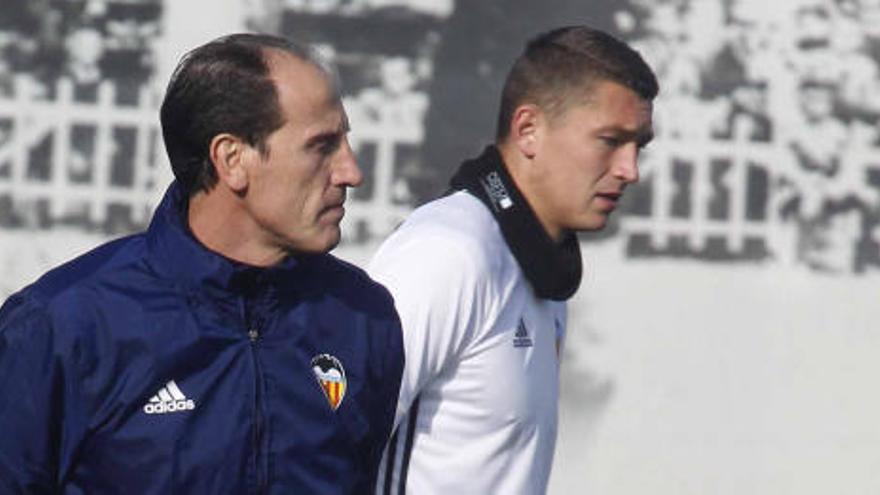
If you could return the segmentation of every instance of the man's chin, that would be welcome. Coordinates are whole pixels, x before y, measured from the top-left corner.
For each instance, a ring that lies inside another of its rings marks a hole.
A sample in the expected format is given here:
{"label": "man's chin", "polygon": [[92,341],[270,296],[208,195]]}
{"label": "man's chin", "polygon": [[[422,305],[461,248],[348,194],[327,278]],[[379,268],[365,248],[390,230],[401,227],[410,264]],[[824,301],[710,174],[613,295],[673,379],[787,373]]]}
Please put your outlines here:
{"label": "man's chin", "polygon": [[292,246],[292,251],[303,254],[319,254],[326,253],[337,247],[341,240],[341,229],[337,226],[335,227],[326,227],[320,234],[313,237],[307,242]]}
{"label": "man's chin", "polygon": [[577,225],[570,229],[568,229],[580,232],[587,232],[603,230],[609,222],[609,214],[603,214],[601,215],[593,215],[580,221]]}
{"label": "man's chin", "polygon": [[341,230],[337,227],[331,232],[326,235],[322,240],[315,252],[325,253],[330,251],[336,247],[341,241]]}

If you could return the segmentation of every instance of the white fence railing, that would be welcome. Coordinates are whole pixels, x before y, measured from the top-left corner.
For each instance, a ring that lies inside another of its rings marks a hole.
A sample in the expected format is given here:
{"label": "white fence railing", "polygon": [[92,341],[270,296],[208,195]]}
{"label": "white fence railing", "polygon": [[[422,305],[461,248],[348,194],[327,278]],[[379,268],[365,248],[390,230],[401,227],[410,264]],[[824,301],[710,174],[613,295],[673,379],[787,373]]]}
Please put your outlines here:
{"label": "white fence railing", "polygon": [[[17,207],[25,209],[42,200],[49,204],[49,215],[53,220],[62,217],[74,205],[85,210],[90,222],[100,224],[106,220],[111,205],[116,204],[130,208],[131,222],[145,223],[163,184],[167,183],[170,172],[164,162],[164,153],[157,133],[158,121],[154,96],[147,88],[141,88],[136,104],[128,106],[117,104],[117,87],[108,80],[99,84],[95,101],[77,101],[74,97],[74,84],[68,80],[59,80],[54,90],[54,99],[48,100],[37,95],[43,86],[26,77],[17,77],[12,96],[0,96],[0,123],[5,123],[8,134],[0,143],[0,167],[8,171],[0,177],[0,196],[9,196]],[[45,173],[31,173],[35,165],[32,156],[40,146],[50,149]],[[88,152],[77,146],[73,137],[75,128],[88,130]],[[126,132],[134,136],[127,147],[120,148],[117,132]],[[114,180],[113,167],[123,168],[124,181]],[[85,168],[86,180],[76,178],[76,168]]]}
{"label": "white fence railing", "polygon": [[[0,198],[9,197],[15,210],[25,210],[34,204],[47,203],[50,219],[62,219],[72,204],[85,212],[91,224],[101,225],[113,204],[129,209],[132,225],[144,225],[171,177],[159,132],[156,93],[144,87],[134,105],[117,103],[117,90],[109,81],[101,84],[91,102],[74,98],[75,87],[68,81],[59,81],[51,101],[35,94],[40,86],[26,78],[17,78],[12,96],[0,96]],[[647,238],[651,248],[663,252],[674,239],[698,253],[711,241],[721,240],[729,253],[741,252],[750,241],[762,242],[769,253],[782,258],[792,255],[791,227],[781,217],[783,202],[809,188],[797,180],[804,175],[788,145],[779,142],[727,141],[708,138],[680,140],[658,137],[643,158],[643,184],[650,192],[650,204],[645,215],[629,214],[621,222],[624,235]],[[411,208],[405,197],[406,181],[400,177],[401,150],[416,150],[424,140],[423,117],[428,105],[425,94],[416,93],[388,95],[379,90],[368,90],[345,101],[352,127],[351,141],[356,153],[369,149],[369,188],[351,195],[343,227],[345,242],[384,237],[406,217]],[[876,211],[880,206],[880,191],[866,179],[868,170],[880,170],[880,149],[850,146],[841,158],[841,172],[821,185],[828,197],[852,196]],[[749,178],[756,168],[766,174],[758,212]],[[76,129],[88,129],[89,146],[75,143]],[[43,149],[42,170],[34,174],[34,151]],[[114,179],[115,168],[127,168],[124,181]],[[78,167],[87,169],[86,180],[73,172]],[[128,133],[127,145],[117,138],[120,132]],[[685,203],[688,207],[675,212],[673,205]],[[688,181],[675,177],[686,169]],[[723,172],[716,171],[719,161],[725,163]],[[724,202],[720,216],[715,207]]]}
{"label": "white fence railing", "polygon": [[[625,235],[647,237],[651,248],[660,251],[668,249],[673,241],[682,242],[695,253],[705,249],[710,239],[720,240],[730,254],[741,253],[748,241],[759,241],[776,257],[784,260],[792,255],[792,238],[781,217],[784,203],[796,196],[815,193],[833,201],[850,197],[873,209],[880,207],[880,190],[868,183],[868,171],[880,169],[880,148],[850,148],[840,158],[840,171],[834,178],[802,182],[805,173],[798,165],[797,159],[786,145],[774,142],[703,140],[673,140],[658,138],[642,159],[643,188],[649,191],[650,201],[646,215],[627,215],[621,224]],[[763,199],[758,206],[748,204],[756,184],[749,181],[749,168],[764,171],[766,179],[761,186]],[[709,205],[720,200],[725,204],[723,215],[711,214]],[[713,179],[713,170],[718,163],[726,164],[727,170]],[[681,211],[673,212],[673,204],[688,204]],[[675,176],[684,170],[689,179],[685,182]]]}
{"label": "white fence railing", "polygon": [[[50,221],[62,218],[72,209],[85,210],[89,223],[99,225],[106,221],[111,204],[130,209],[132,225],[144,225],[172,176],[160,137],[156,94],[146,87],[141,90],[136,105],[117,104],[117,88],[108,80],[99,85],[95,101],[79,101],[74,97],[75,87],[71,81],[61,80],[54,89],[54,99],[45,99],[36,94],[43,88],[31,79],[16,78],[13,96],[0,96],[0,198],[9,196],[19,215],[41,202],[48,205]],[[374,150],[369,180],[372,186],[369,195],[351,194],[343,228],[347,242],[366,236],[385,236],[404,219],[411,209],[405,198],[396,192],[395,187],[403,184],[395,169],[401,147],[417,147],[423,140],[423,116],[427,106],[426,96],[420,93],[391,97],[377,91],[369,91],[345,101],[353,128],[351,143],[356,152],[368,146]],[[34,174],[34,151],[42,147],[50,149],[47,170]],[[87,128],[90,142],[87,153],[74,141],[75,129]],[[113,179],[114,167],[126,168],[124,184]],[[122,130],[133,136],[125,147],[115,135]],[[76,178],[74,170],[85,167],[87,179]]]}

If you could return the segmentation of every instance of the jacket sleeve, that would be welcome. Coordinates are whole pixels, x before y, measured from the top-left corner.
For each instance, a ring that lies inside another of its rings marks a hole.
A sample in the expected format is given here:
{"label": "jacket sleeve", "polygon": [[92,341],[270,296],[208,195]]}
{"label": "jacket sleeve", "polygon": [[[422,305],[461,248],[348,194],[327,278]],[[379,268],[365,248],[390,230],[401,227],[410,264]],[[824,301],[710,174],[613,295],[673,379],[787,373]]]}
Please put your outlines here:
{"label": "jacket sleeve", "polygon": [[15,294],[0,309],[0,492],[7,494],[39,494],[55,492],[59,459],[62,426],[60,402],[64,393],[51,325],[45,311],[38,305]]}
{"label": "jacket sleeve", "polygon": [[400,317],[403,333],[405,362],[394,426],[401,420],[424,387],[432,381],[440,379],[445,370],[456,364],[485,326],[488,319],[490,296],[486,295],[490,289],[482,262],[467,245],[447,236],[422,233],[404,238],[391,237],[379,250],[368,267],[371,276],[390,290]]}

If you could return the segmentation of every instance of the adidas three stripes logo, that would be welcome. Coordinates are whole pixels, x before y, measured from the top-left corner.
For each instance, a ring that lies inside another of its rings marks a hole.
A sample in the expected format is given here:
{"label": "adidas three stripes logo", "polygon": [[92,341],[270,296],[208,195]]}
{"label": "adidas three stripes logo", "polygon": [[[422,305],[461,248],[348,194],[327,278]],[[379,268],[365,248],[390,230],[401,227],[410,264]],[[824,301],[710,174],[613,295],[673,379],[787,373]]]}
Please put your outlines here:
{"label": "adidas three stripes logo", "polygon": [[144,412],[148,414],[163,414],[181,411],[193,410],[195,407],[194,401],[186,397],[177,385],[174,380],[170,380],[153,396],[143,408]]}

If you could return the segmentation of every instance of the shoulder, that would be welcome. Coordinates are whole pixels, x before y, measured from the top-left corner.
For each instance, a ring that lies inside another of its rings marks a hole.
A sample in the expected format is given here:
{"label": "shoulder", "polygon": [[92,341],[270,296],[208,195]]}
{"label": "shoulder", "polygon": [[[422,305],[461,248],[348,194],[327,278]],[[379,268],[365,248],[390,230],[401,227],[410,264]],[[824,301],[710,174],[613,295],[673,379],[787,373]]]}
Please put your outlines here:
{"label": "shoulder", "polygon": [[479,200],[466,193],[456,193],[428,204],[418,209],[381,246],[370,263],[368,270],[372,276],[388,287],[392,294],[405,326],[425,326],[425,319],[431,320],[430,326],[449,330],[461,326],[471,329],[465,334],[474,335],[492,322],[511,295],[519,280],[518,265],[509,250],[492,215]]}
{"label": "shoulder", "polygon": [[471,243],[475,246],[484,245],[489,248],[498,243],[504,241],[499,228],[491,213],[482,202],[467,192],[460,191],[428,203],[415,210],[399,230],[403,232],[415,230],[422,234],[434,232],[440,235],[453,238],[459,242]]}
{"label": "shoulder", "polygon": [[101,296],[107,288],[115,284],[124,285],[125,281],[117,269],[141,259],[142,241],[141,236],[135,235],[108,242],[47,272],[36,281],[9,297],[0,311],[0,328],[7,338],[19,332],[34,337],[43,332],[35,331],[41,329],[59,337],[67,332],[55,332],[62,327],[69,329],[86,322],[92,313],[91,309],[101,304]]}
{"label": "shoulder", "polygon": [[139,234],[117,239],[101,245],[47,272],[31,285],[23,289],[22,293],[29,297],[46,305],[50,305],[78,291],[83,290],[91,286],[97,281],[111,274],[116,270],[141,260],[144,252],[143,236]]}
{"label": "shoulder", "polygon": [[393,302],[391,296],[385,287],[372,279],[364,270],[346,261],[340,259],[330,254],[313,255],[306,264],[306,276],[310,282],[310,293],[321,293],[343,301],[354,309],[363,311],[375,316],[389,317],[394,315]]}
{"label": "shoulder", "polygon": [[415,210],[410,216],[380,247],[370,265],[370,272],[381,270],[383,266],[412,266],[420,271],[426,271],[452,275],[461,271],[479,273],[483,276],[496,276],[502,274],[512,260],[499,228],[488,209],[476,198],[466,192],[458,192],[431,202]]}

